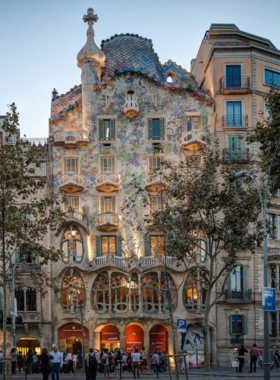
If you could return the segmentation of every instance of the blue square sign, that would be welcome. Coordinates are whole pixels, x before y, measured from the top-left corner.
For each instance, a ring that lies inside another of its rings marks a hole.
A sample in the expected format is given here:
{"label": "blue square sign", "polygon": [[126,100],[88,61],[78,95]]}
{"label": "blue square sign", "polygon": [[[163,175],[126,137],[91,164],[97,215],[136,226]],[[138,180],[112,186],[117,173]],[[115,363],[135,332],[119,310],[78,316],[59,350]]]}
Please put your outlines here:
{"label": "blue square sign", "polygon": [[264,287],[262,289],[262,309],[265,311],[276,311],[276,292],[274,288]]}
{"label": "blue square sign", "polygon": [[186,332],[187,328],[187,320],[185,319],[177,319],[177,332]]}

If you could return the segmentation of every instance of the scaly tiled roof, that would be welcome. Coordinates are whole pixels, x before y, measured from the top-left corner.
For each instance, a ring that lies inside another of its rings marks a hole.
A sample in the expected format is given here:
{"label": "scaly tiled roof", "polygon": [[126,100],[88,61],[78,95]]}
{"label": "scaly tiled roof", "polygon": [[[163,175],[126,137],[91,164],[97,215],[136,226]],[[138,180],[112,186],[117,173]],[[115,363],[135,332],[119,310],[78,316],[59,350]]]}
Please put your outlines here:
{"label": "scaly tiled roof", "polygon": [[51,112],[51,118],[52,120],[60,118],[66,112],[74,108],[78,105],[79,105],[82,99],[82,86],[80,85],[78,86],[74,86],[74,88],[71,88],[70,91],[65,94],[62,94],[52,99]]}

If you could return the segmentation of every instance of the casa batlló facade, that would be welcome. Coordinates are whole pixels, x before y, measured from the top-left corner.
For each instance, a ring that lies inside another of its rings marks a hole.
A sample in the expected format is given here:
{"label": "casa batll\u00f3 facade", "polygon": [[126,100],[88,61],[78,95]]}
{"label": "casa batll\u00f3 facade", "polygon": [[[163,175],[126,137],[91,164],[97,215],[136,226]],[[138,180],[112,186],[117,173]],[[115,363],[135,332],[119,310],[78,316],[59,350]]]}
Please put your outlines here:
{"label": "casa batll\u00f3 facade", "polygon": [[[60,96],[54,88],[51,106],[48,143],[41,147],[37,172],[46,178],[46,193],[59,200],[67,200],[63,210],[67,213],[66,228],[57,236],[51,233],[44,242],[62,249],[62,260],[47,267],[55,284],[55,291],[49,289],[43,294],[27,282],[30,263],[23,261],[20,276],[26,276],[26,288],[17,291],[19,314],[23,316],[23,327],[17,328],[17,345],[24,353],[29,346],[39,352],[44,346],[49,348],[54,341],[62,351],[69,347],[73,352],[82,348],[82,318],[84,327],[85,348],[121,348],[128,351],[135,346],[146,346],[150,352],[157,350],[173,352],[170,319],[167,303],[167,281],[172,291],[174,326],[178,318],[188,319],[188,331],[182,346],[181,336],[176,336],[177,349],[185,348],[192,353],[197,349],[203,356],[203,342],[201,330],[203,315],[205,291],[199,281],[188,280],[183,266],[177,266],[172,259],[163,255],[164,237],[152,224],[146,225],[147,237],[140,236],[126,222],[122,211],[126,198],[134,194],[130,184],[135,177],[150,193],[154,208],[159,207],[161,180],[150,174],[159,167],[162,160],[177,162],[194,156],[200,161],[198,146],[205,146],[206,135],[218,137],[226,155],[232,147],[227,145],[227,141],[241,149],[228,135],[236,136],[234,115],[241,116],[241,133],[246,134],[243,124],[243,113],[239,111],[239,105],[228,105],[229,112],[234,109],[227,119],[231,132],[219,125],[222,109],[220,95],[213,87],[204,63],[209,54],[211,41],[207,41],[192,64],[193,74],[171,61],[161,64],[150,40],[133,34],[120,34],[102,42],[101,49],[95,45],[93,26],[98,18],[90,8],[83,19],[88,25],[86,45],[78,52],[77,63],[81,71],[81,83]],[[242,341],[249,345],[256,342],[262,347],[260,291],[262,280],[262,257],[261,250],[252,257],[248,254],[242,258],[244,262],[230,280],[228,293],[210,314],[210,352],[213,366],[229,365],[234,347]],[[273,262],[275,282],[279,288],[279,264]],[[246,119],[253,129],[252,115],[257,112],[254,105]],[[168,260],[168,275],[164,273],[163,260]],[[220,73],[212,70],[211,75],[217,78]],[[244,96],[252,96],[249,90]],[[274,55],[279,53],[274,47]],[[155,153],[160,145],[160,153]],[[150,210],[142,210],[143,214]]]}

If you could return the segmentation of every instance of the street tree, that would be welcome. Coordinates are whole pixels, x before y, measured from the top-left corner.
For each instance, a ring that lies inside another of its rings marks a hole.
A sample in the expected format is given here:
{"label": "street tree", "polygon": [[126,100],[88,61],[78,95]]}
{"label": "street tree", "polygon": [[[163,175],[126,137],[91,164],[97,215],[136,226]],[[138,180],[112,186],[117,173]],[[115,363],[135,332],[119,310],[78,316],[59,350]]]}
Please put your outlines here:
{"label": "street tree", "polygon": [[[176,263],[177,267],[184,265],[186,276],[189,280],[194,280],[200,285],[197,290],[198,298],[204,298],[201,307],[205,370],[210,370],[210,358],[208,342],[210,315],[212,309],[225,294],[227,280],[233,270],[238,266],[240,254],[246,250],[253,253],[256,247],[260,245],[262,240],[262,224],[259,218],[260,212],[260,206],[256,189],[252,183],[246,179],[242,183],[235,180],[234,173],[245,168],[248,173],[255,174],[248,156],[245,160],[238,150],[232,150],[226,155],[220,151],[218,141],[212,142],[208,140],[206,148],[201,153],[202,163],[200,164],[190,156],[188,160],[176,163],[165,161],[153,176],[160,179],[158,189],[160,193],[161,204],[155,211],[150,208],[148,213],[144,211],[152,202],[153,196],[139,179],[132,180],[131,185],[134,189],[128,197],[127,205],[128,215],[132,225],[138,223],[138,231],[148,225],[158,226],[160,233],[164,239],[164,254],[166,259],[164,265],[167,271],[170,263]],[[202,287],[205,291],[202,296]]]}
{"label": "street tree", "polygon": [[[3,352],[5,357],[7,352],[7,317],[9,313],[9,307],[7,289],[9,283],[12,263],[16,254],[27,260],[36,260],[37,265],[30,273],[34,278],[34,282],[44,287],[48,278],[48,273],[45,269],[49,261],[57,261],[60,255],[60,251],[44,243],[44,239],[50,230],[56,232],[61,229],[64,219],[63,214],[60,210],[59,203],[47,195],[46,182],[43,178],[35,175],[35,168],[37,163],[38,149],[27,143],[19,142],[15,143],[18,132],[19,118],[14,102],[10,107],[2,126],[3,132],[3,143],[0,147],[0,210],[1,214],[0,225],[1,236],[0,245],[0,285],[3,290],[2,304],[3,318]],[[3,371],[4,380],[6,375]]]}

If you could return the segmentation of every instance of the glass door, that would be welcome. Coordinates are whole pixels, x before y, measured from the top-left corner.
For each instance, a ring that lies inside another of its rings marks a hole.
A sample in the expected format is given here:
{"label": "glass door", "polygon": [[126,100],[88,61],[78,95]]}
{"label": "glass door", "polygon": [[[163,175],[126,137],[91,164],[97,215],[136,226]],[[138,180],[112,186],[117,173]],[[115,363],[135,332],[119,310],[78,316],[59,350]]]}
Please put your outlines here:
{"label": "glass door", "polygon": [[242,126],[242,104],[239,100],[238,102],[227,102],[227,126]]}
{"label": "glass door", "polygon": [[226,68],[226,87],[228,88],[232,88],[236,87],[237,88],[241,87],[241,66],[239,65],[227,65]]}

